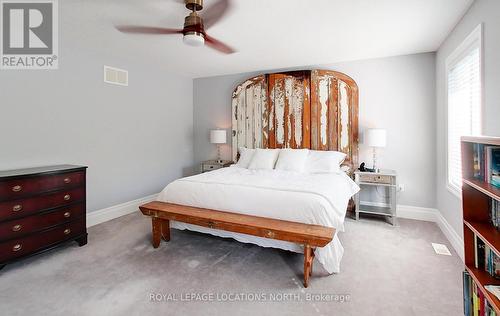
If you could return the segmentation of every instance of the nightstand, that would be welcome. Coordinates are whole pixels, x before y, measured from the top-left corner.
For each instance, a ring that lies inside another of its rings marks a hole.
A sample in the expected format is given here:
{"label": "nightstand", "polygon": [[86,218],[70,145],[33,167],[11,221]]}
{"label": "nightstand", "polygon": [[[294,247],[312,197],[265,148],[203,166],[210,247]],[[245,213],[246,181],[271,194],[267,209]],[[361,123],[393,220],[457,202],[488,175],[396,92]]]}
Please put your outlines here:
{"label": "nightstand", "polygon": [[222,161],[222,163],[219,163],[215,160],[210,160],[206,161],[203,161],[201,164],[201,171],[202,173],[218,169],[225,167],[227,167],[233,163],[232,161]]}
{"label": "nightstand", "polygon": [[[356,216],[356,220],[359,220],[359,214],[361,213],[381,215],[389,218],[393,226],[397,225],[396,209],[397,203],[397,175],[394,170],[382,169],[378,172],[362,172],[358,170],[354,172],[355,177],[355,181],[362,190],[355,195],[355,202],[356,208],[355,212]],[[382,206],[371,204],[365,204],[360,202],[360,194],[363,189],[369,187],[381,187],[389,191],[388,200],[388,206]]]}

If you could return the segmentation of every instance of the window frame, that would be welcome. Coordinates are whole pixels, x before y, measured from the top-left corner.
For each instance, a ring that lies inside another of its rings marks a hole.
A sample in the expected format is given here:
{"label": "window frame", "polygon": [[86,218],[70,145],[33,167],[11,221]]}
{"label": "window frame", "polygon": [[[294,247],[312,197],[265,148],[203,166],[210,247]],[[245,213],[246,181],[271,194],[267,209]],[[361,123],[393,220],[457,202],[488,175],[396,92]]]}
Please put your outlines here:
{"label": "window frame", "polygon": [[450,159],[449,143],[450,139],[449,121],[450,117],[450,110],[448,97],[449,95],[449,78],[450,70],[470,52],[472,45],[476,42],[478,42],[479,54],[479,75],[480,87],[479,92],[480,96],[479,115],[480,119],[479,134],[483,134],[484,92],[484,68],[483,29],[483,25],[481,22],[446,59],[445,64],[445,83],[446,113],[446,184],[447,190],[456,196],[461,200],[462,198],[462,188],[454,185],[450,180],[450,167],[449,163]]}

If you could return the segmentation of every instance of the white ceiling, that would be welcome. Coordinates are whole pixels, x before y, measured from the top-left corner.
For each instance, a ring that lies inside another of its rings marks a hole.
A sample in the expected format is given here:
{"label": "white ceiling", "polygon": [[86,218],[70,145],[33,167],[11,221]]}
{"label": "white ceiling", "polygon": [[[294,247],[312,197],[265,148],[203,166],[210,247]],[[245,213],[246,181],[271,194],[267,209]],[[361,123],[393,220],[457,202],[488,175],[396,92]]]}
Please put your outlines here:
{"label": "white ceiling", "polygon": [[[90,44],[111,49],[143,59],[176,73],[193,78],[262,70],[332,63],[344,61],[435,51],[469,7],[474,0],[270,0],[233,0],[230,13],[210,29],[208,33],[236,48],[238,52],[231,55],[224,55],[205,47],[192,47],[183,45],[181,35],[134,35],[122,34],[114,29],[113,24],[130,24],[181,28],[187,11],[180,0],[71,0],[59,2],[63,22],[59,28],[67,27],[88,40]],[[216,1],[205,0],[205,9]]]}

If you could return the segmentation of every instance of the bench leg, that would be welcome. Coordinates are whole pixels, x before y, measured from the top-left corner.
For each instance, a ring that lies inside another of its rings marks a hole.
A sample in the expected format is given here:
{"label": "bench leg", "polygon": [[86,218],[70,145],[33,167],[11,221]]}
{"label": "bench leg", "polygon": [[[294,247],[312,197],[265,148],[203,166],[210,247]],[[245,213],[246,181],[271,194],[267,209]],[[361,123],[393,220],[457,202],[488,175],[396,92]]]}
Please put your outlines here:
{"label": "bench leg", "polygon": [[160,244],[161,239],[168,241],[170,240],[170,233],[169,220],[167,220],[155,217],[152,217],[152,232],[153,238],[152,243],[154,248],[158,248]]}
{"label": "bench leg", "polygon": [[309,279],[312,274],[312,269],[314,257],[314,249],[309,246],[310,245],[305,245],[304,248],[304,285],[307,289],[309,283]]}

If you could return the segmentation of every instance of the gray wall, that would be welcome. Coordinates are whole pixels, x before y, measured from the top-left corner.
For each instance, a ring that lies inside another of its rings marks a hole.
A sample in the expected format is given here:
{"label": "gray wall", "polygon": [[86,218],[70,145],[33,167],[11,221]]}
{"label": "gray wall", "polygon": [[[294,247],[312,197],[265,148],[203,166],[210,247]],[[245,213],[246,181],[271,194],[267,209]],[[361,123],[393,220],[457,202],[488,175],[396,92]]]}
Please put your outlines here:
{"label": "gray wall", "polygon": [[[398,170],[400,182],[405,185],[405,191],[400,193],[400,204],[425,207],[436,207],[435,181],[435,54],[428,53],[342,63],[303,68],[321,68],[341,71],[352,77],[359,84],[360,98],[360,132],[369,127],[378,127],[387,129],[388,137],[388,146],[379,152],[379,166]],[[242,74],[195,79],[193,84],[194,94],[194,159],[196,163],[216,157],[216,146],[209,143],[209,130],[213,128],[228,128],[228,144],[223,146],[223,156],[228,160],[231,156],[230,138],[231,118],[231,94],[237,84],[257,73]],[[360,145],[360,160],[371,164],[371,150],[365,146]],[[379,199],[384,194],[378,194]]]}
{"label": "gray wall", "polygon": [[499,17],[500,7],[500,0],[476,0],[472,6],[438,50],[436,59],[437,123],[437,201],[438,209],[459,235],[463,237],[462,216],[462,208],[460,199],[448,191],[446,187],[446,170],[447,164],[446,160],[447,118],[447,102],[445,64],[447,58],[474,29],[478,24],[483,23],[484,86],[483,125],[483,135],[500,136],[500,57],[500,21]]}
{"label": "gray wall", "polygon": [[[118,50],[115,55],[110,55],[114,48],[102,38],[103,46],[90,45],[87,41],[96,36],[78,36],[68,31],[71,21],[64,21],[60,26],[60,61],[59,70],[45,71],[0,71],[0,170],[63,163],[88,165],[87,188],[88,212],[128,201],[158,192],[170,181],[189,172],[193,159],[192,80],[172,75],[145,60],[141,62],[128,55],[126,51]],[[116,86],[103,83],[103,68],[105,64],[129,70],[130,85],[126,87]]]}

